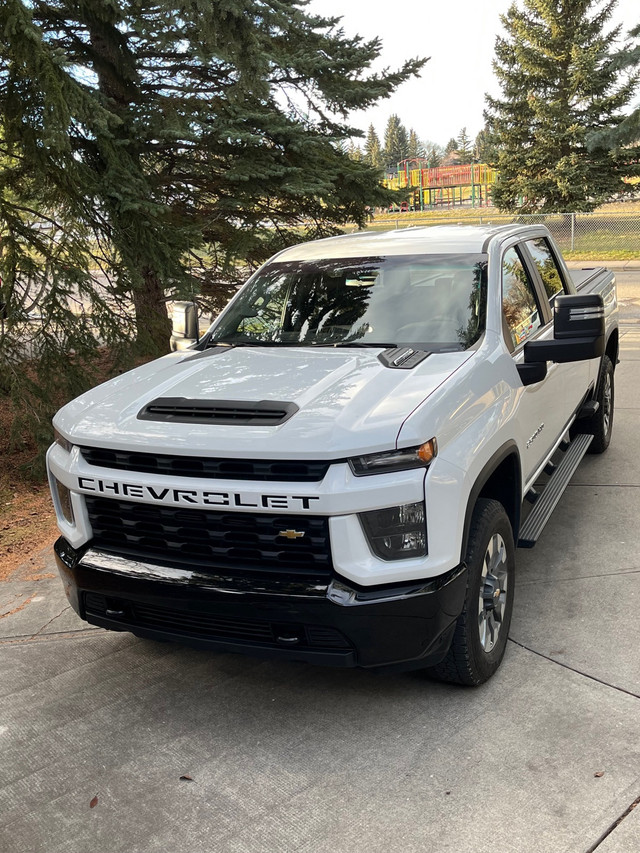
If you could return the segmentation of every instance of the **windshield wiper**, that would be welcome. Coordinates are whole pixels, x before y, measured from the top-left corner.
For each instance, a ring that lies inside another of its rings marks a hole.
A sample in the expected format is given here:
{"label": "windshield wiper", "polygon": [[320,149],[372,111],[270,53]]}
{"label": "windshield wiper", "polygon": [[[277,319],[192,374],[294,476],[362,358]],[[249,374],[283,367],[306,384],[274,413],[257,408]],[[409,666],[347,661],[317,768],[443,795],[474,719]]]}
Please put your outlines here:
{"label": "windshield wiper", "polygon": [[275,341],[243,340],[238,341],[228,340],[209,340],[207,344],[207,348],[212,348],[218,346],[222,346],[231,348],[242,347],[250,347],[254,346],[259,347],[267,347],[288,346],[295,345],[288,342]]}
{"label": "windshield wiper", "polygon": [[353,340],[351,341],[342,341],[322,345],[337,347],[349,347],[372,348],[379,348],[384,349],[397,348],[398,344],[394,343],[376,342],[368,342]]}
{"label": "windshield wiper", "polygon": [[244,340],[237,341],[231,340],[209,340],[206,346],[207,349],[219,346],[231,348],[240,347],[321,347],[334,348],[343,347],[372,348],[389,349],[398,347],[397,343],[387,343],[367,342],[354,340],[350,341],[329,341],[325,342],[315,341],[276,341]]}

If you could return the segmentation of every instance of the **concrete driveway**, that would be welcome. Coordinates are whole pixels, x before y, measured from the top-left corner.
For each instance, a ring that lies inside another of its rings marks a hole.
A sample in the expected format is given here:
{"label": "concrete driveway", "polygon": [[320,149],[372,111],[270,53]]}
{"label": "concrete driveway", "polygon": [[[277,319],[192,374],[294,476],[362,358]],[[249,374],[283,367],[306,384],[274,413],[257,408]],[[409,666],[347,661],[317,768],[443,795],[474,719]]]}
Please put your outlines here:
{"label": "concrete driveway", "polygon": [[640,846],[640,759],[640,455],[637,448],[640,407],[640,271],[620,270],[618,276],[623,313],[622,361],[616,373],[617,393],[614,439],[607,455],[584,460],[535,550],[518,552],[518,583],[511,639],[501,671],[487,684],[474,690],[431,683],[419,674],[390,676],[357,671],[337,671],[200,652],[89,628],[68,609],[58,578],[29,579],[29,565],[2,587],[0,753],[0,850],[6,853],[137,853],[188,851],[207,853],[403,853],[460,852],[631,853]]}

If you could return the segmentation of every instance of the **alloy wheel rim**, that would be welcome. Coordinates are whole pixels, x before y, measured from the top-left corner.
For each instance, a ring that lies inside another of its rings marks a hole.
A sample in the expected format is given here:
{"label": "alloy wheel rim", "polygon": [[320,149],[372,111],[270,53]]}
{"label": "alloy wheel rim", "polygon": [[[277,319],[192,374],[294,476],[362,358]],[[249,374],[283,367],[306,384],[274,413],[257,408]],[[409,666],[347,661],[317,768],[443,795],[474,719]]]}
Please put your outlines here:
{"label": "alloy wheel rim", "polygon": [[506,605],[508,581],[508,559],[506,546],[501,534],[495,533],[491,538],[487,547],[483,562],[478,605],[478,624],[480,644],[485,652],[490,652],[496,645],[502,628]]}

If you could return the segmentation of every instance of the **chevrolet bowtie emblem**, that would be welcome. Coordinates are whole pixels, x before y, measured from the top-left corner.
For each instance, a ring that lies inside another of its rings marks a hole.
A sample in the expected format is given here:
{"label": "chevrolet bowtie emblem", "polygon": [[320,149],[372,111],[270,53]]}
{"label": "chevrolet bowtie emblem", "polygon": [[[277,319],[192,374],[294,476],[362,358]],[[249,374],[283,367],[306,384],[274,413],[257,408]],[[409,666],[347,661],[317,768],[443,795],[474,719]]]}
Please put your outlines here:
{"label": "chevrolet bowtie emblem", "polygon": [[305,533],[302,531],[298,531],[290,529],[284,530],[279,532],[279,536],[289,539],[296,539],[304,537]]}

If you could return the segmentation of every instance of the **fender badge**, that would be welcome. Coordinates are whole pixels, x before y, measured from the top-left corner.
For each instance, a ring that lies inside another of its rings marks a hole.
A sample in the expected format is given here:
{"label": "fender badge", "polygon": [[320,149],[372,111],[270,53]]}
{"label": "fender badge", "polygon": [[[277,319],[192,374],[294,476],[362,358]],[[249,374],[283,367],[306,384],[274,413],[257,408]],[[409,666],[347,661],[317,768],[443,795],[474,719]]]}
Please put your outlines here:
{"label": "fender badge", "polygon": [[305,536],[305,532],[288,529],[289,530],[284,530],[279,532],[279,536],[289,539],[296,539],[301,538]]}

